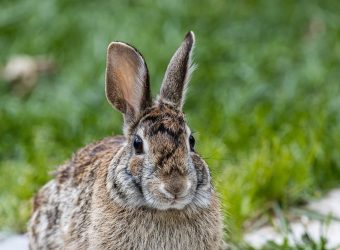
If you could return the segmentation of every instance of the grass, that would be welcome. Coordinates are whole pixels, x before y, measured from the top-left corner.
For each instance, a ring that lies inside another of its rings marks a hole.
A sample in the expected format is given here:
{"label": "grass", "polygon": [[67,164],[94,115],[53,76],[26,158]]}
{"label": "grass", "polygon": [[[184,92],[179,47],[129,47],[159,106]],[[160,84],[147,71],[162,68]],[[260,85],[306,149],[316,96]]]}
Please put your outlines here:
{"label": "grass", "polygon": [[150,70],[153,94],[157,93],[168,61],[188,30],[194,30],[197,38],[195,57],[198,67],[192,79],[185,108],[190,125],[197,134],[197,147],[210,166],[225,209],[226,224],[232,241],[238,241],[244,229],[244,223],[270,210],[272,202],[278,202],[282,208],[297,204],[338,184],[340,177],[340,43],[340,1],[221,1],[179,1],[81,1],[51,0],[47,1],[29,0],[12,1],[2,0],[0,6],[0,64],[4,64],[14,54],[47,55],[56,61],[57,73],[40,77],[32,93],[24,98],[13,95],[7,82],[0,79],[0,228],[24,232],[30,211],[29,201],[33,194],[50,178],[48,173],[71,156],[76,149],[88,143],[112,134],[120,134],[122,121],[119,113],[113,110],[106,101],[103,90],[106,47],[111,40],[123,40],[135,45],[144,54]]}
{"label": "grass", "polygon": [[[300,250],[334,250],[339,249],[340,245],[335,246],[331,246],[327,238],[327,234],[328,228],[331,222],[339,221],[339,218],[329,215],[324,215],[317,212],[306,209],[290,209],[290,211],[283,211],[276,202],[273,206],[276,222],[274,228],[283,235],[282,239],[276,242],[271,240],[267,241],[262,247],[256,248],[244,242],[233,245],[230,246],[230,249],[255,250],[255,249],[264,250],[285,250],[289,249]],[[317,238],[312,236],[308,227],[311,226],[306,222],[310,219],[320,222],[320,234]],[[301,225],[304,227],[301,235],[294,230],[293,231],[292,216],[296,215],[295,220],[300,220]]]}
{"label": "grass", "polygon": [[[327,241],[326,239],[322,237],[317,241],[313,239],[307,234],[305,234],[303,238],[300,242],[295,242],[294,247],[293,245],[289,243],[288,239],[285,239],[282,243],[278,243],[271,241],[270,241],[262,247],[261,246],[261,250],[274,250],[272,249],[279,250],[287,250],[291,249],[298,250],[331,250],[327,248]],[[244,246],[243,250],[256,250],[250,246]],[[238,247],[234,248],[237,249],[241,249]],[[336,248],[333,249],[336,250]]]}

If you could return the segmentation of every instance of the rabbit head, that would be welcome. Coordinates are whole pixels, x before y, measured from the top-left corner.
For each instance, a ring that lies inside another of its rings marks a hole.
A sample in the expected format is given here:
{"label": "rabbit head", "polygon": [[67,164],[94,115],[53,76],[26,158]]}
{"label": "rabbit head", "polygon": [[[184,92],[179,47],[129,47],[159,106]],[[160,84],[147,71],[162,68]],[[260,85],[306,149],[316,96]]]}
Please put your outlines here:
{"label": "rabbit head", "polygon": [[176,209],[190,209],[195,210],[209,206],[212,190],[208,166],[200,157],[195,150],[195,140],[186,122],[182,109],[185,91],[192,70],[191,57],[195,39],[193,32],[189,32],[181,45],[173,56],[168,66],[164,77],[159,95],[156,100],[152,102],[149,85],[149,78],[147,66],[142,56],[136,49],[129,45],[121,42],[113,42],[108,46],[106,77],[106,94],[108,101],[124,115],[124,133],[127,140],[121,149],[113,158],[110,164],[106,184],[107,189],[112,199],[123,206],[134,207],[144,207],[161,210]]}

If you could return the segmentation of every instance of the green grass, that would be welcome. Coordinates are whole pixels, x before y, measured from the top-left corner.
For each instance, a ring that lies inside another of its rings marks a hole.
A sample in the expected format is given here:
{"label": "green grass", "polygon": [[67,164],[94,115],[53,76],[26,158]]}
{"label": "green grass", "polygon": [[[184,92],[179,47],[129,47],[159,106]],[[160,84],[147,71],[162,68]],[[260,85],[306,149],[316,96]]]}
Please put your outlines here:
{"label": "green grass", "polygon": [[[255,249],[262,250],[286,250],[290,249],[299,250],[334,250],[339,249],[340,245],[330,247],[330,243],[327,238],[326,232],[328,231],[329,226],[331,222],[339,221],[339,218],[334,217],[330,215],[324,215],[317,212],[306,209],[290,209],[290,211],[284,211],[279,207],[277,203],[273,203],[273,211],[278,222],[276,225],[273,225],[275,229],[283,235],[283,239],[279,240],[276,242],[271,240],[267,242],[260,248],[255,248],[244,242],[239,242],[236,244],[230,246],[230,249],[255,250]],[[303,227],[303,231],[301,237],[296,235],[296,230],[293,230],[291,222],[292,222],[292,218],[288,219],[293,215],[298,215],[295,219],[300,218],[297,220],[303,221],[302,216],[305,218],[312,219],[315,221],[319,221],[320,225],[320,234],[318,238],[313,237],[308,231],[308,224],[302,223]]]}
{"label": "green grass", "polygon": [[55,59],[58,68],[56,74],[40,77],[34,91],[24,99],[12,94],[6,81],[0,79],[0,228],[21,231],[25,229],[30,210],[29,199],[50,178],[48,173],[69,158],[77,148],[109,135],[121,133],[121,115],[111,108],[104,95],[104,76],[106,47],[112,39],[126,41],[136,46],[144,55],[150,70],[153,94],[157,94],[167,63],[188,30],[194,30],[197,38],[195,57],[198,67],[192,79],[185,108],[190,125],[197,134],[197,147],[209,164],[224,205],[226,222],[230,237],[237,242],[244,228],[244,222],[271,210],[273,202],[278,202],[284,208],[300,202],[338,184],[340,179],[340,28],[340,1],[279,1],[275,0],[261,1],[182,1],[178,0],[160,1],[107,1],[25,0],[18,1],[2,0],[0,4],[0,65],[16,54],[46,55]]}

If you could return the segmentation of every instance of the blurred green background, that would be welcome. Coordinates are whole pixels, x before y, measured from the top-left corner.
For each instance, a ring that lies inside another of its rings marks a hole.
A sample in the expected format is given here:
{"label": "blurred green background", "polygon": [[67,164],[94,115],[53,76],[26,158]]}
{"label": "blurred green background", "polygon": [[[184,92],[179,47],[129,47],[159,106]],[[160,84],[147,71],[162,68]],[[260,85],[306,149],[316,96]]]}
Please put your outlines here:
{"label": "blurred green background", "polygon": [[[24,232],[30,212],[30,199],[35,192],[52,177],[48,174],[69,158],[76,149],[108,135],[121,133],[122,122],[121,115],[110,107],[104,95],[104,79],[106,48],[110,41],[119,40],[131,43],[141,51],[147,61],[151,77],[153,94],[157,94],[167,64],[187,31],[193,30],[196,36],[195,62],[199,65],[192,78],[185,108],[189,124],[196,133],[198,150],[209,164],[224,206],[227,229],[231,238],[237,241],[248,224],[265,214],[271,213],[273,204],[278,204],[283,208],[303,203],[311,197],[319,196],[328,189],[340,184],[340,1],[293,0],[243,1],[202,0],[134,1],[0,0],[0,65],[4,66],[14,55],[45,56],[54,61],[55,68],[52,74],[41,74],[30,88],[19,82],[14,89],[13,83],[1,77],[0,87],[0,229]],[[21,88],[28,89],[25,94],[18,92]]]}

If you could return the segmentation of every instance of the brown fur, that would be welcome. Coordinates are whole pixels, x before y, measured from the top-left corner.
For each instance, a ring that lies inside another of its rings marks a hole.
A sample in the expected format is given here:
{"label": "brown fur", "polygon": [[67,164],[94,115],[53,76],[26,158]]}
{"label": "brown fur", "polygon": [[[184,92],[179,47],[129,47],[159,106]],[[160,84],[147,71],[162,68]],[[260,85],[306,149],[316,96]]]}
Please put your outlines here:
{"label": "brown fur", "polygon": [[192,68],[191,61],[192,51],[195,41],[194,36],[192,32],[188,32],[182,45],[176,52],[172,58],[168,66],[166,73],[164,77],[160,94],[161,98],[171,103],[176,107],[180,108],[183,106],[184,100],[183,95],[185,94],[186,86],[189,80]]}
{"label": "brown fur", "polygon": [[[192,32],[186,36],[185,40],[170,62],[159,98],[152,104],[150,100],[148,71],[142,56],[132,47],[122,43],[113,43],[109,46],[108,55],[106,93],[110,103],[125,115],[124,136],[110,137],[89,145],[75,153],[71,160],[58,168],[54,179],[47,183],[37,194],[34,200],[33,213],[29,223],[29,231],[30,249],[218,249],[222,247],[222,236],[223,232],[222,219],[218,198],[212,186],[208,166],[195,151],[189,140],[190,132],[181,109],[183,102],[184,89],[189,73],[190,57],[195,37]],[[142,149],[135,148],[136,138],[140,145]]]}
{"label": "brown fur", "polygon": [[[145,208],[133,209],[125,209],[111,202],[106,191],[106,179],[108,166],[114,153],[118,151],[120,146],[125,140],[121,137],[111,137],[90,145],[78,151],[74,156],[71,162],[61,166],[55,180],[48,183],[37,195],[35,199],[34,215],[31,220],[30,249],[157,249],[217,249],[221,247],[222,225],[218,201],[214,193],[210,207],[194,213],[190,211],[173,210],[169,211],[159,211]],[[60,219],[63,212],[67,206],[72,206],[72,212],[64,222],[73,221],[63,234],[57,233],[63,225]],[[59,190],[65,188],[69,185],[67,195],[68,199],[61,204],[51,203],[49,199],[57,193],[61,195]],[[42,213],[48,213],[48,226],[41,228],[37,227]],[[72,199],[72,192],[81,189],[85,192]],[[91,196],[87,203],[81,198]],[[39,234],[47,234],[43,239],[38,237]],[[69,177],[66,181],[65,176]]]}

